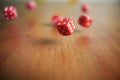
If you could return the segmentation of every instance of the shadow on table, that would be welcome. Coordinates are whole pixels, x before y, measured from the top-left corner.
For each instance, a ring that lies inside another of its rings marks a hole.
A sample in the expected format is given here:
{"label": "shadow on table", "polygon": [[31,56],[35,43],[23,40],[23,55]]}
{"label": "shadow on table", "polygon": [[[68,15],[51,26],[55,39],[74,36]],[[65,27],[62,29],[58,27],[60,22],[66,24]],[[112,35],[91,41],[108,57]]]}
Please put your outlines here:
{"label": "shadow on table", "polygon": [[56,45],[60,43],[56,40],[49,38],[38,38],[27,35],[26,37],[29,38],[30,42],[31,43],[35,45],[41,46],[42,44],[42,46],[46,45],[50,46],[48,45]]}
{"label": "shadow on table", "polygon": [[51,39],[43,38],[45,39],[41,39],[36,43],[40,44],[45,45],[54,45],[58,44],[58,42],[52,39]]}
{"label": "shadow on table", "polygon": [[43,23],[43,26],[50,27],[56,27],[51,23]]}
{"label": "shadow on table", "polygon": [[82,35],[80,36],[79,36],[76,42],[76,44],[80,47],[85,48],[89,46],[91,42],[91,40],[90,36],[86,35]]}

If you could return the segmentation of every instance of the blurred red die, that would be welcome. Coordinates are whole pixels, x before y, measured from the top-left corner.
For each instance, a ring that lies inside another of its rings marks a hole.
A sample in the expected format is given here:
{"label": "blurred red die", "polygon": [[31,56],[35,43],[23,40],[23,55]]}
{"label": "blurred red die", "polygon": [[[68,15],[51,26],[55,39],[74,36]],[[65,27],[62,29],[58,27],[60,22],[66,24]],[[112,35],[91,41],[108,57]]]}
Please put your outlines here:
{"label": "blurred red die", "polygon": [[91,18],[88,16],[84,14],[82,14],[78,20],[78,23],[85,28],[89,28],[92,24],[93,21],[92,18]]}
{"label": "blurred red die", "polygon": [[15,20],[17,17],[17,11],[15,7],[13,6],[8,6],[10,7],[5,7],[4,10],[4,16],[6,20]]}
{"label": "blurred red die", "polygon": [[52,24],[56,26],[58,22],[62,21],[63,19],[64,18],[58,15],[53,15],[52,20],[51,18]]}
{"label": "blurred red die", "polygon": [[35,1],[31,0],[29,1],[28,1],[26,5],[29,10],[31,10],[35,9],[37,5],[36,5]]}
{"label": "blurred red die", "polygon": [[82,7],[82,11],[85,12],[89,12],[90,10],[90,6],[87,4],[83,4]]}
{"label": "blurred red die", "polygon": [[64,36],[68,36],[72,34],[74,32],[75,28],[75,26],[73,20],[69,18],[64,18],[63,21],[62,21],[57,24],[57,28],[60,34]]}

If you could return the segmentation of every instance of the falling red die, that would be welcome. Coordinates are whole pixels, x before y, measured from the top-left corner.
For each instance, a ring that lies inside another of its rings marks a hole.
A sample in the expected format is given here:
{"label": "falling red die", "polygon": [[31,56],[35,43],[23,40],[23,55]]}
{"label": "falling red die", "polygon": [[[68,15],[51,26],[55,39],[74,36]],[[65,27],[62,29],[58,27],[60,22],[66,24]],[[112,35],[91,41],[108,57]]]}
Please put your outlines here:
{"label": "falling red die", "polygon": [[74,32],[75,28],[75,26],[73,20],[69,18],[64,18],[63,21],[59,22],[58,21],[57,28],[59,33],[64,36],[68,36],[72,34]]}
{"label": "falling red die", "polygon": [[62,21],[63,19],[64,18],[58,15],[53,15],[52,20],[51,18],[52,24],[56,26],[58,22]]}
{"label": "falling red die", "polygon": [[87,4],[83,4],[82,7],[82,11],[85,12],[89,12],[90,10],[90,6]]}
{"label": "falling red die", "polygon": [[26,5],[29,10],[32,10],[36,8],[36,4],[35,1],[31,0],[29,0]]}
{"label": "falling red die", "polygon": [[82,14],[78,20],[78,23],[85,28],[89,28],[92,24],[93,21],[92,18],[84,14]]}
{"label": "falling red die", "polygon": [[17,17],[17,11],[15,7],[13,6],[8,6],[10,7],[5,7],[4,10],[4,16],[6,20],[15,20]]}

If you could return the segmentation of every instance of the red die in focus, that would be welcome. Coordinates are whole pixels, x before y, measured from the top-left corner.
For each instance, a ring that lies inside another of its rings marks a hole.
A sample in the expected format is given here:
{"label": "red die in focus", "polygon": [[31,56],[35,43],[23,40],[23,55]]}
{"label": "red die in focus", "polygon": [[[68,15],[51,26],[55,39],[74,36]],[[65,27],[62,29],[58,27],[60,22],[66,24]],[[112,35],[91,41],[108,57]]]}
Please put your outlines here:
{"label": "red die in focus", "polygon": [[64,36],[66,36],[70,35],[74,32],[75,26],[73,20],[68,18],[64,18],[66,19],[62,19],[64,20],[62,21],[57,24],[57,28],[60,34]]}
{"label": "red die in focus", "polygon": [[13,20],[17,18],[17,11],[15,7],[11,6],[7,7],[5,7],[4,12],[4,16],[6,20]]}
{"label": "red die in focus", "polygon": [[82,7],[82,11],[85,12],[89,12],[90,10],[90,6],[87,4],[83,4]]}
{"label": "red die in focus", "polygon": [[91,18],[88,16],[84,14],[83,15],[82,14],[78,20],[78,23],[85,28],[87,28],[91,26],[93,21],[92,18]]}
{"label": "red die in focus", "polygon": [[56,26],[58,22],[62,21],[63,19],[64,18],[58,15],[54,15],[51,20],[52,21],[52,25],[53,24]]}
{"label": "red die in focus", "polygon": [[34,1],[30,0],[31,1],[28,1],[26,5],[29,10],[32,10],[36,8],[36,3]]}

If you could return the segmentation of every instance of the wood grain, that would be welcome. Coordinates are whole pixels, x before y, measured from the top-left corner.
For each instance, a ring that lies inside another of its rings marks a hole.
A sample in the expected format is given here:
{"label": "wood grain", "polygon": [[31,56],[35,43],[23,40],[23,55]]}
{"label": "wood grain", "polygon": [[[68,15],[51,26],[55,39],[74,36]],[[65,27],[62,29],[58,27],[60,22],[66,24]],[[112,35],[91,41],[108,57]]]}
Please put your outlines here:
{"label": "wood grain", "polygon": [[[18,19],[14,21],[5,21],[1,14],[0,25],[0,80],[120,80],[120,5],[118,4],[91,4],[92,9],[93,10],[87,14],[92,17],[94,21],[94,22],[91,28],[87,29],[82,28],[82,27],[77,24],[77,20],[81,13],[80,8],[80,4],[73,5],[67,4],[39,4],[36,10],[32,11],[28,11],[25,7],[24,4],[16,4],[17,10],[18,8],[19,15]],[[65,17],[69,17],[73,18],[76,24],[76,29],[73,35],[66,37],[62,36],[57,32],[56,28],[52,25],[51,24],[50,20],[53,14],[57,14],[57,13]]]}

